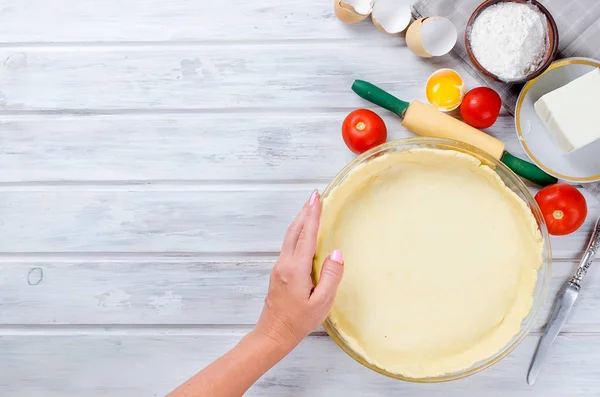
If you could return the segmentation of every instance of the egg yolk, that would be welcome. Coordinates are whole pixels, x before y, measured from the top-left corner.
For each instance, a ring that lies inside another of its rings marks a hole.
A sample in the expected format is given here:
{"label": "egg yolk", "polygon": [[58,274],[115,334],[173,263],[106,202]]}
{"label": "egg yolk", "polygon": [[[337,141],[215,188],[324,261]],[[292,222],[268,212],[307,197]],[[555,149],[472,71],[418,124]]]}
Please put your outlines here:
{"label": "egg yolk", "polygon": [[455,109],[461,104],[465,91],[463,80],[458,73],[452,70],[445,69],[435,72],[429,79],[426,88],[426,93],[427,99],[431,105],[441,110],[449,111]]}

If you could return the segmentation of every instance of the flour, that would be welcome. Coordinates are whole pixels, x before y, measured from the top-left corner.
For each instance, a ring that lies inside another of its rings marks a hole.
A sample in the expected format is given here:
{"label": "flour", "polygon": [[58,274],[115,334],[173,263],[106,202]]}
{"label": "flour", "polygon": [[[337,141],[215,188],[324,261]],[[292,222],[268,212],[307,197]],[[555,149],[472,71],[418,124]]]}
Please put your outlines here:
{"label": "flour", "polygon": [[522,78],[534,71],[542,63],[548,47],[548,33],[546,17],[529,5],[512,2],[505,2],[488,7],[475,19],[470,32],[470,42],[473,54],[479,63],[490,72],[504,80],[508,81]]}

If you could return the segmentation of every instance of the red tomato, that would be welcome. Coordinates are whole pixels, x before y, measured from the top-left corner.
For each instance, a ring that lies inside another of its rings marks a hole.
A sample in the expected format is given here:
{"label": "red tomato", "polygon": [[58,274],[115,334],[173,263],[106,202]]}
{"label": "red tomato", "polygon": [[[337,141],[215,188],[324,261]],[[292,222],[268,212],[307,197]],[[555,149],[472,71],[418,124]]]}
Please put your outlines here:
{"label": "red tomato", "polygon": [[500,96],[492,89],[485,87],[478,87],[469,91],[465,96],[460,106],[460,112],[463,119],[467,124],[479,129],[488,128],[494,124],[500,112],[502,102]]}
{"label": "red tomato", "polygon": [[387,138],[387,129],[383,120],[375,113],[367,109],[359,109],[350,113],[345,119],[342,126],[342,135],[345,143],[350,150],[357,154],[362,153],[372,148],[385,142]]}
{"label": "red tomato", "polygon": [[585,221],[587,214],[587,207],[585,197],[574,187],[567,184],[555,184],[546,187],[541,190],[535,195],[535,199],[539,206],[543,214],[548,227],[549,233],[553,235],[567,235],[577,230]]}

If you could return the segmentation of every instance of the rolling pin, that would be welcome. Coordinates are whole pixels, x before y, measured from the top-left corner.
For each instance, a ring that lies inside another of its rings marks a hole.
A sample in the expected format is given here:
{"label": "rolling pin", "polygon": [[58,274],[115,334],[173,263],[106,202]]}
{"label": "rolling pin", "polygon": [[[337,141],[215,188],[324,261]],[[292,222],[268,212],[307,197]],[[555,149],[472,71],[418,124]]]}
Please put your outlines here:
{"label": "rolling pin", "polygon": [[352,86],[352,90],[361,97],[394,113],[402,119],[402,125],[412,132],[422,136],[451,139],[469,144],[479,148],[501,161],[518,175],[541,186],[545,186],[557,183],[557,178],[546,173],[535,165],[512,155],[505,151],[505,146],[503,142],[436,109],[417,100],[409,103],[401,100],[372,84],[361,80],[356,80]]}

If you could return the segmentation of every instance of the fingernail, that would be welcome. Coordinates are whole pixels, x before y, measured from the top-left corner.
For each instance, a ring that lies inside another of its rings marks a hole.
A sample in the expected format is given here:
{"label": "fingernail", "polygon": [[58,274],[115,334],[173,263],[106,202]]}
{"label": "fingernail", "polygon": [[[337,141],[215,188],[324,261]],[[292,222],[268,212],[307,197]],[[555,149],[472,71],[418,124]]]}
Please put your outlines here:
{"label": "fingernail", "polygon": [[309,205],[313,205],[313,204],[317,198],[318,192],[319,191],[315,189],[312,194],[309,201]]}
{"label": "fingernail", "polygon": [[330,258],[331,260],[340,264],[343,264],[344,260],[343,254],[341,250],[336,249],[330,254]]}

